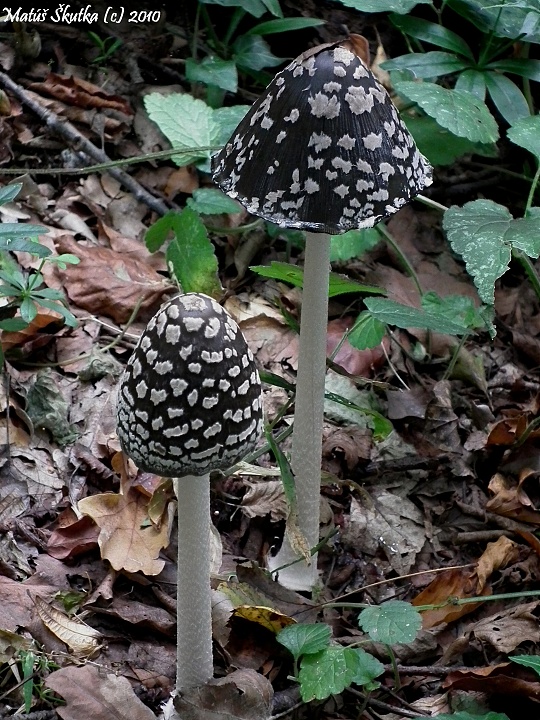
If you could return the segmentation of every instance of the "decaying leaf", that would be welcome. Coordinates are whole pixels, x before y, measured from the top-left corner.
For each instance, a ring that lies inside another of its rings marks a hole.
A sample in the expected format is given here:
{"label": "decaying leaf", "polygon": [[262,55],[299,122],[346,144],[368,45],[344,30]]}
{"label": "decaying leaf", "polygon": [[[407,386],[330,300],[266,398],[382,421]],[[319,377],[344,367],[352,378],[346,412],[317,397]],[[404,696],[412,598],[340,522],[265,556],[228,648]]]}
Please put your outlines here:
{"label": "decaying leaf", "polygon": [[42,597],[36,596],[34,601],[37,612],[42,621],[47,628],[63,642],[68,646],[75,656],[80,657],[89,657],[95,654],[100,647],[100,643],[101,633],[80,621],[69,617],[65,614],[46,602]]}
{"label": "decaying leaf", "polygon": [[115,570],[123,569],[132,572],[142,572],[147,575],[157,575],[163,568],[165,561],[158,559],[160,550],[168,545],[172,519],[171,513],[167,512],[159,528],[149,521],[149,497],[131,488],[126,488],[122,494],[106,493],[85,498],[79,501],[78,505],[80,513],[90,516],[100,528],[98,541],[103,559],[107,559]]}
{"label": "decaying leaf", "polygon": [[53,672],[46,680],[46,685],[63,698],[67,705],[56,708],[58,715],[64,720],[81,720],[85,719],[100,720],[155,720],[155,714],[137,698],[127,678],[98,670],[95,666],[87,664],[82,666],[69,666]]}
{"label": "decaying leaf", "polygon": [[244,483],[248,488],[241,502],[241,507],[244,513],[249,517],[263,517],[269,514],[274,523],[286,518],[288,510],[283,488],[283,484],[281,480],[271,480],[260,482],[254,482],[244,479]]}

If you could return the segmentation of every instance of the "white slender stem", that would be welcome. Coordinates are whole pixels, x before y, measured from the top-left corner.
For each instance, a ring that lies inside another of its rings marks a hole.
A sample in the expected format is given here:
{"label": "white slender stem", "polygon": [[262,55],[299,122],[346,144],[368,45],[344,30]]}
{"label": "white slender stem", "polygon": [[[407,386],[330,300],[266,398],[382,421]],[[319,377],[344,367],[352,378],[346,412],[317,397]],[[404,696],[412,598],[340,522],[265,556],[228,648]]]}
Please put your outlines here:
{"label": "white slender stem", "polygon": [[178,502],[178,565],[177,588],[177,671],[176,690],[181,691],[187,688],[202,685],[212,678],[213,672],[210,573],[210,486],[209,475],[197,476],[190,475],[174,480]]}
{"label": "white slender stem", "polygon": [[[297,495],[298,525],[310,548],[319,543],[320,492],[322,434],[324,407],[324,389],[326,369],[326,336],[328,317],[328,292],[330,261],[330,236],[326,234],[306,233],[306,242],[299,352],[291,462]],[[313,555],[310,566],[303,560],[280,571],[279,582],[290,589],[308,591],[312,589],[317,580],[317,555]],[[282,549],[271,562],[271,570],[299,559],[285,537]]]}

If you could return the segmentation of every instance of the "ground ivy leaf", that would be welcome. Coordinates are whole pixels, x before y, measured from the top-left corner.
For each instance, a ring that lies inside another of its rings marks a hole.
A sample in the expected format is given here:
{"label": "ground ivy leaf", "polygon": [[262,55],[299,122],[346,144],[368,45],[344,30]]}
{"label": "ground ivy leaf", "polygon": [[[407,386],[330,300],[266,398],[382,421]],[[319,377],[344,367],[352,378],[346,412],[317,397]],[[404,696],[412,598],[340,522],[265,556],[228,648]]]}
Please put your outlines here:
{"label": "ground ivy leaf", "polygon": [[386,324],[393,325],[404,329],[411,328],[419,328],[451,335],[460,335],[468,332],[470,328],[449,319],[442,313],[429,312],[422,308],[411,307],[385,298],[377,298],[371,297],[365,299],[364,303],[373,317]]}
{"label": "ground ivy leaf", "polygon": [[381,241],[381,237],[378,231],[374,228],[366,228],[358,230],[351,230],[339,235],[330,235],[331,243],[330,257],[331,261],[345,261],[355,257],[359,257],[376,246]]}
{"label": "ground ivy leaf", "polygon": [[189,57],[186,61],[186,77],[191,82],[200,82],[209,85],[214,85],[224,90],[236,93],[238,86],[238,77],[236,65],[233,61],[228,61],[212,56],[208,56],[199,62]]}
{"label": "ground ivy leaf", "polygon": [[348,340],[351,345],[359,350],[372,349],[381,343],[386,331],[386,325],[378,319],[374,317],[367,311],[363,311],[358,317],[348,336]]}
{"label": "ground ivy leaf", "polygon": [[446,128],[459,137],[465,137],[474,142],[488,143],[493,142],[498,138],[498,127],[494,118],[483,101],[467,92],[457,90],[447,89],[430,82],[419,82],[403,81],[396,83],[396,91],[419,105],[425,112],[436,120],[441,126]]}
{"label": "ground ivy leaf", "polygon": [[539,676],[540,674],[540,656],[531,656],[523,655],[521,656],[509,656],[509,659],[518,664],[534,669]]}
{"label": "ground ivy leaf", "polygon": [[452,207],[444,214],[443,227],[453,249],[463,257],[468,271],[473,278],[481,299],[488,304],[494,304],[494,282],[508,270],[512,246],[522,250],[531,257],[536,258],[540,251],[540,238],[538,234],[538,222],[533,217],[514,220],[507,208],[490,200],[476,200],[465,204],[463,207]]}
{"label": "ground ivy leaf", "polygon": [[437,123],[435,119],[426,115],[421,116],[404,116],[402,119],[413,136],[419,149],[433,165],[450,165],[459,157],[468,153],[473,153],[491,157],[497,157],[498,152],[495,144],[487,144],[472,142],[464,137],[459,137]]}
{"label": "ground ivy leaf", "polygon": [[385,669],[377,660],[361,650],[350,648],[345,648],[336,645],[327,648],[315,654],[303,656],[299,673],[300,688],[302,699],[306,702],[316,699],[324,699],[333,694],[338,694],[353,683],[364,684],[371,681]]}
{"label": "ground ivy leaf", "polygon": [[338,0],[341,4],[355,9],[362,12],[394,12],[400,14],[405,14],[410,12],[416,5],[430,3],[432,0]]}
{"label": "ground ivy leaf", "polygon": [[359,615],[358,624],[367,633],[373,641],[393,645],[397,643],[410,643],[415,639],[421,627],[422,621],[420,613],[408,602],[396,600],[387,602],[382,605],[365,608]]}
{"label": "ground ivy leaf", "polygon": [[331,635],[331,628],[327,625],[322,623],[310,624],[304,624],[290,625],[279,632],[276,637],[277,641],[286,647],[297,661],[300,656],[318,653],[328,647]]}

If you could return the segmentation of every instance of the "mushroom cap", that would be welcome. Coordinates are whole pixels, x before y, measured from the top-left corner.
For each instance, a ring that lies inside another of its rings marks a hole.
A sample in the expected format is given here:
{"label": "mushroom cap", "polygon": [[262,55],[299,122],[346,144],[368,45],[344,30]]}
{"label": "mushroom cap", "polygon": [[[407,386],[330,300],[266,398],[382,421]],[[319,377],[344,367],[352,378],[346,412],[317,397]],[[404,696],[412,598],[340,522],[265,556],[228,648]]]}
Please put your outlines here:
{"label": "mushroom cap", "polygon": [[230,140],[214,159],[213,179],[222,190],[237,200],[251,213],[281,226],[337,234],[355,228],[369,227],[395,212],[432,182],[430,165],[420,153],[385,89],[377,80],[359,55],[362,37],[352,35],[348,40],[319,46],[302,54],[277,74],[237,127]]}
{"label": "mushroom cap", "polygon": [[131,356],[120,382],[117,406],[117,432],[123,451],[132,458],[140,469],[168,477],[180,477],[184,475],[204,475],[212,470],[229,468],[253,449],[262,432],[263,424],[261,383],[253,356],[237,324],[217,302],[203,294],[190,293],[177,296],[165,304],[149,322]]}

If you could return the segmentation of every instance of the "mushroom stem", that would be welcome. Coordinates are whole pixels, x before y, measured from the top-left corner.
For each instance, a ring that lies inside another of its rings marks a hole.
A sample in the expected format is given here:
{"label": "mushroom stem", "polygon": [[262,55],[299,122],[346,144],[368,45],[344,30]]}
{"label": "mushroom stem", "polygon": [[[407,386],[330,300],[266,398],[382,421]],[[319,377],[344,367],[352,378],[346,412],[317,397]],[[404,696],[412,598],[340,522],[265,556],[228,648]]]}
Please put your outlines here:
{"label": "mushroom stem", "polygon": [[213,676],[210,576],[210,487],[209,474],[200,476],[188,475],[174,481],[178,503],[178,546],[177,589],[177,671],[176,688],[179,692],[187,688],[202,685],[209,681]]}
{"label": "mushroom stem", "polygon": [[[323,233],[308,233],[306,237],[303,289],[293,435],[292,440],[291,466],[294,474],[297,499],[298,526],[311,549],[319,543],[320,490],[323,417],[327,350],[326,345],[328,314],[328,294],[330,259],[330,235]],[[279,582],[286,587],[296,590],[311,591],[317,580],[317,554],[311,557],[311,566],[302,560],[279,571]],[[299,559],[286,536],[281,549],[271,562],[271,570]]]}

